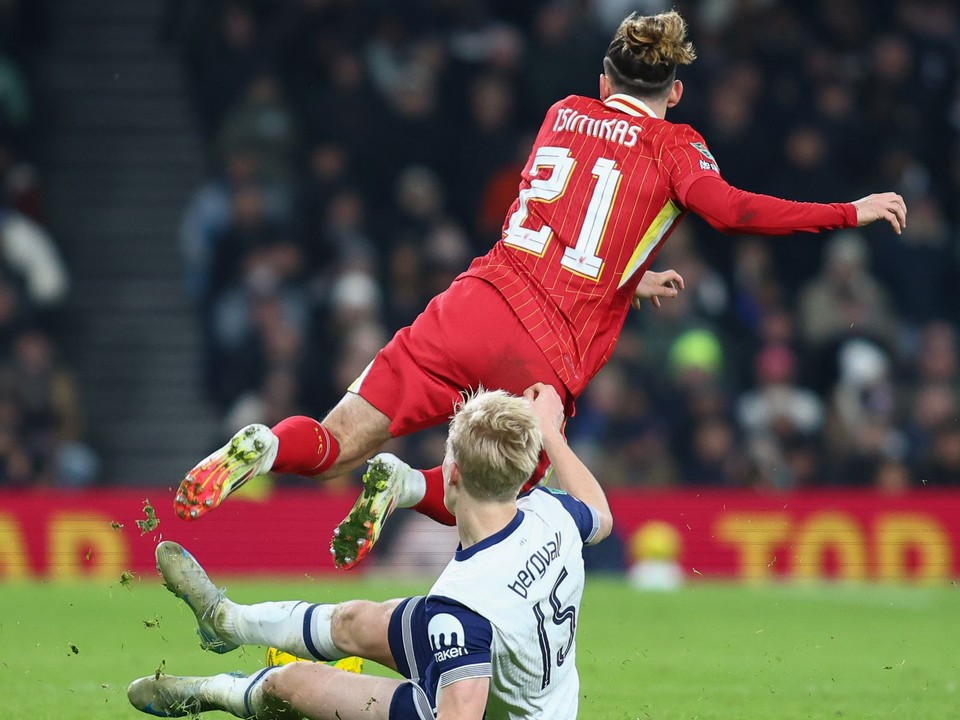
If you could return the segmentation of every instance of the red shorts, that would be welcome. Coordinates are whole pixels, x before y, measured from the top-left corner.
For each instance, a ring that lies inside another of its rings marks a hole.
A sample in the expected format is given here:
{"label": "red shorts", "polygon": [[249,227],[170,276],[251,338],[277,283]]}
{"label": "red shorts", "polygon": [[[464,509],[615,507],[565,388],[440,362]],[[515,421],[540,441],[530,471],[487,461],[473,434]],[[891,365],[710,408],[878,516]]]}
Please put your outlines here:
{"label": "red shorts", "polygon": [[435,297],[409,327],[401,329],[379,353],[365,371],[349,388],[391,419],[390,432],[395,438],[447,422],[462,391],[479,387],[505,390],[519,396],[536,381],[552,385],[564,400],[569,416],[573,409],[573,399],[541,351],[505,300],[493,286],[481,279],[467,277],[456,280],[446,291]]}

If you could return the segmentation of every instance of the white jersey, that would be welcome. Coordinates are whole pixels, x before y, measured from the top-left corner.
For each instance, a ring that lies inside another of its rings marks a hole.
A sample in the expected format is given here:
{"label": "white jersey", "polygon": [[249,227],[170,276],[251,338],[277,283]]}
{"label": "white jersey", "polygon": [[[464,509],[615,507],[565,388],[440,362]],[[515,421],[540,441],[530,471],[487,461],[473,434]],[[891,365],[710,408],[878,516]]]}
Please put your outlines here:
{"label": "white jersey", "polygon": [[[575,633],[584,582],[583,543],[591,541],[598,531],[598,517],[589,506],[564,493],[539,487],[517,500],[519,513],[505,529],[465,550],[459,550],[432,588],[426,600],[435,610],[428,613],[430,642],[436,662],[433,679],[438,699],[445,685],[469,677],[491,676],[486,718],[496,720],[540,718],[547,720],[573,720],[577,716],[579,681],[576,668]],[[466,607],[466,615],[449,609],[458,605]]]}

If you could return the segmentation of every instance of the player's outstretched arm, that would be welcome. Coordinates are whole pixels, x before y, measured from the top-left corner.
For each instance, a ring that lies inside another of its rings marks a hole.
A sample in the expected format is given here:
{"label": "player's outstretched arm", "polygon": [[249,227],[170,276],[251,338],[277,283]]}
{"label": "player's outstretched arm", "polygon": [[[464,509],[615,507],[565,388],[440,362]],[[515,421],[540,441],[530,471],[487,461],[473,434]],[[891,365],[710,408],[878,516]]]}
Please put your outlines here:
{"label": "player's outstretched arm", "polygon": [[674,270],[659,272],[648,270],[643,275],[637,287],[631,304],[636,309],[640,309],[643,299],[649,299],[652,305],[658,310],[661,306],[661,298],[675,298],[684,287],[684,282],[682,277]]}
{"label": "player's outstretched arm", "polygon": [[530,403],[540,422],[545,450],[557,477],[558,487],[591,507],[597,512],[599,520],[599,528],[592,542],[598,542],[608,536],[612,530],[613,520],[607,499],[601,486],[592,473],[568,446],[561,430],[564,418],[564,410],[562,401],[553,386],[537,383],[526,390],[524,396]]}
{"label": "player's outstretched arm", "polygon": [[904,229],[906,220],[906,207],[902,197],[894,193],[884,193],[868,196],[852,203],[820,203],[798,202],[741,190],[730,185],[717,175],[708,174],[696,178],[684,189],[681,201],[684,206],[700,216],[716,229],[725,233],[744,233],[766,235],[785,235],[797,232],[812,232],[862,226],[878,220],[887,220],[898,235]]}
{"label": "player's outstretched arm", "polygon": [[857,226],[861,227],[878,220],[886,220],[898,235],[906,228],[907,209],[904,200],[898,193],[889,192],[876,194],[871,194],[852,203],[856,210]]}
{"label": "player's outstretched arm", "polygon": [[489,677],[464,679],[445,686],[440,693],[437,711],[437,720],[483,720],[489,689]]}

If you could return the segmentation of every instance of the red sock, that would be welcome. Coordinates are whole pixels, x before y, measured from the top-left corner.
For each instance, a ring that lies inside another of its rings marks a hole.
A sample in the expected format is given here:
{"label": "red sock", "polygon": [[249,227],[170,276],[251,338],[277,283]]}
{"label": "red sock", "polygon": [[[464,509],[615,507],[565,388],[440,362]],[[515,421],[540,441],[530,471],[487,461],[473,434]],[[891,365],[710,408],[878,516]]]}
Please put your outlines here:
{"label": "red sock", "polygon": [[423,499],[413,507],[414,510],[430,518],[443,525],[452,526],[456,523],[455,517],[447,509],[443,502],[443,491],[444,483],[442,473],[442,468],[438,466],[428,470],[422,470],[426,481],[426,491]]}
{"label": "red sock", "polygon": [[309,477],[320,474],[334,464],[340,453],[339,443],[331,433],[315,419],[303,416],[293,416],[285,419],[271,429],[279,440],[278,453],[272,468],[273,472],[299,475]]}

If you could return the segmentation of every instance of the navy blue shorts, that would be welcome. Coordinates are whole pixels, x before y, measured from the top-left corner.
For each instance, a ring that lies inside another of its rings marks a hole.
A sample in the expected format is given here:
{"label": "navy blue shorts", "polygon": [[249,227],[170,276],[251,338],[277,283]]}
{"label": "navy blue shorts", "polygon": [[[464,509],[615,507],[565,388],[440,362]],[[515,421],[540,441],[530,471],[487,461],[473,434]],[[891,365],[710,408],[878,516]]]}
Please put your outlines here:
{"label": "navy blue shorts", "polygon": [[400,686],[395,693],[391,702],[389,720],[431,720],[435,718],[432,699],[436,697],[436,687],[428,688],[423,677],[428,664],[432,659],[432,650],[429,645],[423,596],[404,599],[394,611],[391,617],[388,630],[388,642],[399,673],[411,681]]}

